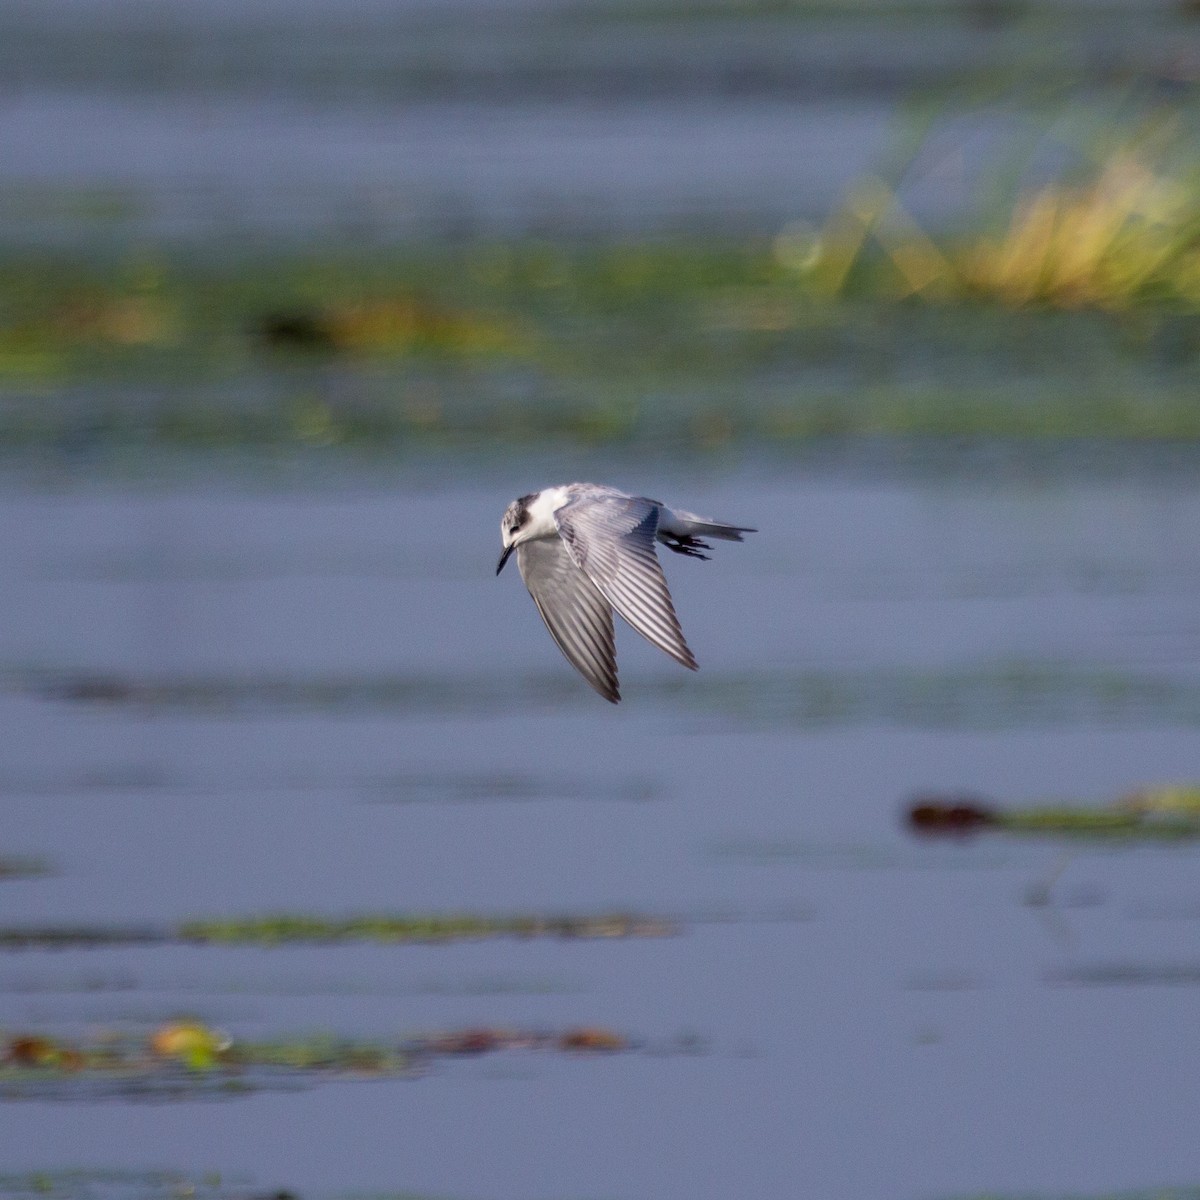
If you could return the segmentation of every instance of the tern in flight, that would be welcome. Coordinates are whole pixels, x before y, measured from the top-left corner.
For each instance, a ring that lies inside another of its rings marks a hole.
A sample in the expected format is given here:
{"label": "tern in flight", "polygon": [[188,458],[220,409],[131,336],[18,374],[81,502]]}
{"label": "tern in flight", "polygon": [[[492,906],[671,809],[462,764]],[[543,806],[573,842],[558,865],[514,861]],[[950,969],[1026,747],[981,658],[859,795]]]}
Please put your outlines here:
{"label": "tern in flight", "polygon": [[496,570],[498,575],[515,549],[520,573],[548,629],[565,656],[597,692],[615,705],[619,698],[612,613],[614,609],[640,634],[690,670],[698,665],[684,638],[655,549],[656,540],[679,554],[706,560],[710,546],[697,535],[733,541],[755,530],[710,520],[645,497],[629,495],[611,487],[584,482],[550,487],[514,500],[506,509],[501,525],[503,551]]}

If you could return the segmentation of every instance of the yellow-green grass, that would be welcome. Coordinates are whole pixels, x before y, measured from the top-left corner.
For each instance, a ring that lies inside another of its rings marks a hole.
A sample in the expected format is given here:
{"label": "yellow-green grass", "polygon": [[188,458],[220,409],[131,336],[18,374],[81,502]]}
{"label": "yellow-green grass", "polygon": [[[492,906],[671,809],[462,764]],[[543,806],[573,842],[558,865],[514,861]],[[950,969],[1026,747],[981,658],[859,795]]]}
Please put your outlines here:
{"label": "yellow-green grass", "polygon": [[1079,176],[1020,190],[1008,211],[981,231],[933,236],[910,217],[896,191],[877,177],[858,182],[818,235],[807,241],[795,231],[784,232],[776,251],[813,288],[835,296],[856,288],[868,294],[898,298],[917,296],[942,303],[970,301],[1018,308],[1030,306],[1117,311],[1159,304],[1193,312],[1200,308],[1200,159],[1179,164],[1136,137],[1117,145]]}

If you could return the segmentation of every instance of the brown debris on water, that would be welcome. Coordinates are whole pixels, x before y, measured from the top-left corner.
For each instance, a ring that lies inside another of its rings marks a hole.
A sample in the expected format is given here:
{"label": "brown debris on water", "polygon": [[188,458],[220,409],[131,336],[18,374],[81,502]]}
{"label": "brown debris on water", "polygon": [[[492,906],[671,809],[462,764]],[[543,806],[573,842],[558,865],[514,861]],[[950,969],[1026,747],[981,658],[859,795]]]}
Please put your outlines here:
{"label": "brown debris on water", "polygon": [[612,1030],[601,1027],[581,1027],[566,1031],[559,1037],[558,1044],[560,1049],[575,1052],[619,1052],[630,1048],[630,1043],[626,1037]]}
{"label": "brown debris on water", "polygon": [[58,1046],[46,1037],[24,1035],[12,1037],[4,1048],[3,1063],[24,1067],[57,1066],[60,1053]]}
{"label": "brown debris on water", "polygon": [[1052,803],[1002,808],[967,795],[923,796],[913,800],[906,811],[909,829],[920,836],[964,836],[988,829],[1015,835],[1092,840],[1163,841],[1200,840],[1200,788],[1193,784],[1148,786],[1128,793],[1107,804],[1096,805]]}
{"label": "brown debris on water", "polygon": [[432,1054],[456,1056],[461,1055],[479,1055],[501,1048],[511,1044],[506,1032],[492,1028],[476,1028],[435,1036],[426,1043],[426,1049]]}
{"label": "brown debris on water", "polygon": [[45,1036],[33,1035],[17,1035],[8,1040],[0,1054],[0,1066],[70,1072],[82,1069],[84,1062],[82,1054],[72,1046],[62,1044]]}
{"label": "brown debris on water", "polygon": [[908,823],[913,832],[929,836],[943,836],[966,835],[998,823],[995,811],[974,797],[958,796],[920,797],[911,802],[908,812]]}

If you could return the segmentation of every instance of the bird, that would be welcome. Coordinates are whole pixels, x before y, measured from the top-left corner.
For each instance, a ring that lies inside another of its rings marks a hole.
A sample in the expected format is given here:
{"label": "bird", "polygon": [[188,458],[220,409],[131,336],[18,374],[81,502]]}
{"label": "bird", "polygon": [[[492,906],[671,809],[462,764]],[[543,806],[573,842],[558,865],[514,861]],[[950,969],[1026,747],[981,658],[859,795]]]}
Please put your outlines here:
{"label": "bird", "polygon": [[707,560],[710,546],[697,535],[739,542],[755,529],[714,521],[643,496],[631,495],[609,486],[578,482],[553,486],[517,498],[506,507],[501,523],[502,552],[495,572],[498,577],[515,549],[520,573],[549,632],[565,656],[596,692],[615,705],[620,701],[614,639],[613,610],[645,638],[688,669],[698,670],[697,662],[684,637],[655,548],[656,541],[680,555]]}

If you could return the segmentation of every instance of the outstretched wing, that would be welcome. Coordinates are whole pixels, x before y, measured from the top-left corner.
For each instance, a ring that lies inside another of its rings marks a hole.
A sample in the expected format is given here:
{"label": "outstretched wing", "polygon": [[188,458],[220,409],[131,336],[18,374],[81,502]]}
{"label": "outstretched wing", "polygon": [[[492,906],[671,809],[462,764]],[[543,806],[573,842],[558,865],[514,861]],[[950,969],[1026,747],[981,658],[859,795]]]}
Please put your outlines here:
{"label": "outstretched wing", "polygon": [[569,502],[554,513],[559,532],[575,562],[624,619],[644,637],[689,669],[697,669],[697,663],[686,643],[654,548],[659,516],[659,504],[642,497],[593,493]]}
{"label": "outstretched wing", "polygon": [[561,538],[551,537],[523,542],[517,548],[518,566],[523,579],[550,633],[566,657],[594,689],[612,703],[619,702],[613,623],[610,604],[577,564]]}

